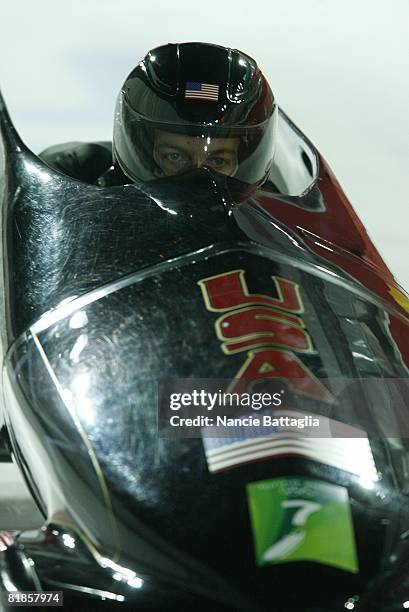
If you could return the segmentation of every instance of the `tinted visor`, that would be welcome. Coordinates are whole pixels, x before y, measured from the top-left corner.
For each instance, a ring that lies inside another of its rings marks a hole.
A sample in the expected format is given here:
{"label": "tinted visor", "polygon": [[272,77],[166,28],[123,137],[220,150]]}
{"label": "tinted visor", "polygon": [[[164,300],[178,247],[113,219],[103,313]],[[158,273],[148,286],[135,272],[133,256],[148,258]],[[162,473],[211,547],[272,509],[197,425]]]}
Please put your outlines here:
{"label": "tinted visor", "polygon": [[134,181],[148,181],[164,177],[176,176],[195,169],[205,167],[218,174],[231,177],[250,185],[259,185],[266,179],[273,159],[274,141],[277,111],[275,107],[271,117],[262,124],[255,126],[222,126],[215,124],[206,125],[180,122],[174,123],[148,120],[132,110],[121,92],[117,106],[114,139],[114,154],[124,173]]}

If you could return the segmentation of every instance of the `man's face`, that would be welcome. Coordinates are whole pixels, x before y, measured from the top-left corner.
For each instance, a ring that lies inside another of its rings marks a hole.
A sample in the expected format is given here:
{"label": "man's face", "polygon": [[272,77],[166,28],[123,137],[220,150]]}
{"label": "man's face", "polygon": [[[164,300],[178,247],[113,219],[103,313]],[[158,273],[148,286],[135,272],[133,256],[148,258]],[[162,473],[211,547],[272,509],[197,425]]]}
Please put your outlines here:
{"label": "man's face", "polygon": [[187,170],[204,166],[224,175],[233,175],[237,169],[240,138],[221,138],[199,137],[172,133],[156,130],[153,155],[156,162],[166,176],[173,176]]}

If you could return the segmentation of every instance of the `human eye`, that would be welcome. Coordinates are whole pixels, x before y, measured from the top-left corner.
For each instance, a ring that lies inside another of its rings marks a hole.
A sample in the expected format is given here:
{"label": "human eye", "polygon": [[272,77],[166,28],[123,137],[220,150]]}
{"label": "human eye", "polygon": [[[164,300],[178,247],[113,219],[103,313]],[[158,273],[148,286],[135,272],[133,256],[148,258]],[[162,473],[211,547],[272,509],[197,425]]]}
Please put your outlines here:
{"label": "human eye", "polygon": [[219,156],[217,157],[211,157],[208,161],[209,164],[218,169],[223,168],[227,165],[227,160],[224,158]]}
{"label": "human eye", "polygon": [[169,161],[174,162],[178,162],[182,160],[183,158],[183,156],[178,152],[169,152],[165,154],[165,158]]}
{"label": "human eye", "polygon": [[207,159],[206,164],[209,167],[216,171],[217,171],[221,173],[228,173],[230,169],[230,165],[229,160],[223,157],[219,156],[215,156]]}
{"label": "human eye", "polygon": [[229,175],[233,174],[235,170],[236,166],[236,158],[227,154],[225,155],[215,155],[208,158],[205,165],[217,172],[222,174]]}
{"label": "human eye", "polygon": [[163,152],[163,159],[164,163],[168,164],[172,167],[177,168],[182,168],[189,164],[189,159],[187,155],[181,151],[175,150],[169,150]]}

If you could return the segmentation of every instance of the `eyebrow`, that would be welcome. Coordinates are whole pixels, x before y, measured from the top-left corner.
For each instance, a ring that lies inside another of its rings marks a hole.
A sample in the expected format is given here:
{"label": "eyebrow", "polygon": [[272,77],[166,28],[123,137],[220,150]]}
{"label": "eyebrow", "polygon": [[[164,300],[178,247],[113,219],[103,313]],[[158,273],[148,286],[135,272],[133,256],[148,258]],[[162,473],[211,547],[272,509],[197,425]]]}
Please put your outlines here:
{"label": "eyebrow", "polygon": [[178,146],[177,145],[164,143],[161,143],[157,145],[159,149],[163,148],[167,148],[174,149],[180,152],[187,153],[189,153],[189,149]]}
{"label": "eyebrow", "polygon": [[[176,145],[169,143],[164,142],[157,145],[158,149],[166,148],[175,150],[182,153],[186,154],[191,155],[191,151],[188,147],[186,148]],[[237,151],[231,149],[219,148],[220,149],[209,151],[208,154],[209,157],[222,154],[237,155]]]}
{"label": "eyebrow", "polygon": [[222,153],[234,154],[238,152],[231,149],[220,148],[222,149],[213,150],[209,152],[209,156],[224,154]]}

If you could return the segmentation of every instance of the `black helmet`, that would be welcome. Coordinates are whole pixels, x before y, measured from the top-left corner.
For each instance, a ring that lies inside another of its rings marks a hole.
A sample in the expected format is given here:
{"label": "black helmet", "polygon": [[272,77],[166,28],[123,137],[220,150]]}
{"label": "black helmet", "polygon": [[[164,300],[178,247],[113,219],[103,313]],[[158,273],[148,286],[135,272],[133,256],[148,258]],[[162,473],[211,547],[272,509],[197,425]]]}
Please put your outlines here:
{"label": "black helmet", "polygon": [[116,109],[113,145],[114,158],[124,173],[133,181],[148,181],[185,172],[197,167],[204,166],[220,175],[228,176],[247,186],[257,187],[265,181],[273,160],[277,106],[267,81],[252,58],[239,51],[211,44],[198,43],[167,44],[150,51],[128,76],[119,95]]}

